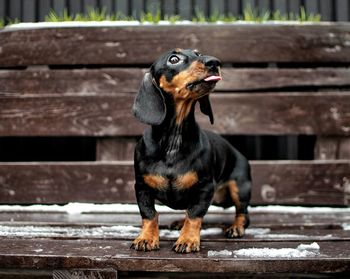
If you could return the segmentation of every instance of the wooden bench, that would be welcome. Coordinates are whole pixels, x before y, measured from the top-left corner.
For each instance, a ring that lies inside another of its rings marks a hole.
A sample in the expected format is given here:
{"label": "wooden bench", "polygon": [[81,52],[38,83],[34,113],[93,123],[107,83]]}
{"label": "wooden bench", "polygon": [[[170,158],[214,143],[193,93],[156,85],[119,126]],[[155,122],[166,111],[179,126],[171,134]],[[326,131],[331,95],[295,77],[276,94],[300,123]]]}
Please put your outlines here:
{"label": "wooden bench", "polygon": [[[0,162],[0,278],[148,278],[154,276],[177,278],[188,276],[192,278],[240,276],[269,277],[271,273],[279,273],[275,277],[339,276],[348,277],[350,272],[350,137],[350,24],[326,24],[311,25],[254,25],[126,26],[119,27],[29,28],[0,30],[0,140],[27,142],[36,138],[50,140],[60,137],[67,141],[75,139],[89,139],[93,145],[95,161],[62,161],[56,162],[32,161]],[[228,240],[222,236],[222,228],[231,222],[232,210],[224,211],[212,208],[206,217],[200,252],[182,256],[170,251],[177,232],[169,229],[172,222],[182,218],[184,212],[175,212],[160,206],[161,251],[142,253],[128,249],[138,231],[141,221],[136,206],[123,204],[135,204],[132,154],[134,145],[144,128],[131,115],[131,105],[143,74],[155,58],[164,51],[174,47],[196,48],[223,60],[223,78],[211,98],[216,121],[212,127],[203,116],[197,115],[201,126],[225,135],[257,135],[290,136],[294,142],[298,135],[311,137],[315,150],[306,149],[291,142],[283,147],[294,152],[314,152],[313,160],[256,160],[251,162],[254,185],[252,196],[251,225],[244,239]],[[320,246],[304,249],[298,245],[314,243]],[[0,144],[0,151],[15,155],[17,150],[5,150]]]}

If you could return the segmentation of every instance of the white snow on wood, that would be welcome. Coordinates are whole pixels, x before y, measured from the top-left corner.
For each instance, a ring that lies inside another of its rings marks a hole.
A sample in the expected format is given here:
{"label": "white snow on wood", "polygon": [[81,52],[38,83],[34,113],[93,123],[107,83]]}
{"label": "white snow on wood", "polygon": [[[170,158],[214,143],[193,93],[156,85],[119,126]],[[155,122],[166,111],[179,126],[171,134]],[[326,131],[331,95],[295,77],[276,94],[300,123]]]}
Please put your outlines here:
{"label": "white snow on wood", "polygon": [[264,234],[262,235],[254,235],[254,238],[259,239],[300,239],[300,240],[307,239],[311,239],[309,238],[316,239],[321,239],[323,240],[328,239],[332,239],[333,237],[331,234],[319,236],[313,235],[286,234]]}
{"label": "white snow on wood", "polygon": [[[69,203],[63,206],[59,205],[32,205],[28,206],[16,205],[0,205],[0,212],[53,212],[73,214],[94,213],[138,213],[139,211],[137,204],[104,204],[82,203]],[[350,213],[350,208],[313,207],[287,206],[261,206],[257,207],[250,207],[249,212],[268,213],[310,213],[314,214],[335,213]],[[235,211],[234,207],[226,209],[212,205],[209,209],[209,213],[234,213]],[[185,212],[182,210],[174,210],[166,206],[160,205],[156,205],[156,210],[161,213]]]}
{"label": "white snow on wood", "polygon": [[[244,25],[296,25],[311,25],[316,23],[310,22],[288,21],[268,21],[260,23],[255,22],[241,21],[237,21],[230,23],[223,22],[219,21],[215,23],[198,23],[186,20],[178,21],[174,23],[167,21],[160,21],[156,24],[152,22],[141,22],[136,20],[132,21],[74,21],[52,22],[32,22],[20,23],[9,25],[4,28],[6,30],[16,30],[31,29],[54,28],[61,28],[84,27],[111,27],[134,26],[157,26],[180,25]],[[329,23],[323,22],[318,22],[317,25],[329,25]]]}
{"label": "white snow on wood", "polygon": [[343,230],[350,230],[350,223],[343,223],[342,226]]}
{"label": "white snow on wood", "polygon": [[[0,228],[0,237],[21,237],[25,238],[38,237],[77,237],[82,238],[86,237],[93,238],[133,238],[137,237],[141,230],[139,227],[124,225],[110,226],[88,227],[72,227],[50,226],[16,226],[2,225]],[[161,238],[168,238],[175,239],[179,237],[179,231],[175,230],[161,229],[159,232]],[[223,234],[222,228],[209,228],[207,229],[201,229],[201,236],[203,237],[213,235]]]}
{"label": "white snow on wood", "polygon": [[309,244],[301,244],[294,248],[252,248],[242,249],[231,251],[226,250],[216,251],[208,251],[208,257],[238,257],[261,258],[297,258],[314,257],[319,255],[320,246],[316,242]]}

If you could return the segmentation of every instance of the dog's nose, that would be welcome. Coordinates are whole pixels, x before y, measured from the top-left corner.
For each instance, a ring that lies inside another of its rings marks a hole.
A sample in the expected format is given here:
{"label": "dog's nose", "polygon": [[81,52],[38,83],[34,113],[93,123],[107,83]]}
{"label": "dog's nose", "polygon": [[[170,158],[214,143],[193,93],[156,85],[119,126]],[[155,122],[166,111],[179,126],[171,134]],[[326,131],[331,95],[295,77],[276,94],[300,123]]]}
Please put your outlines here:
{"label": "dog's nose", "polygon": [[209,68],[209,70],[217,70],[221,65],[221,61],[218,59],[214,57],[210,56],[205,56],[204,63],[207,68]]}

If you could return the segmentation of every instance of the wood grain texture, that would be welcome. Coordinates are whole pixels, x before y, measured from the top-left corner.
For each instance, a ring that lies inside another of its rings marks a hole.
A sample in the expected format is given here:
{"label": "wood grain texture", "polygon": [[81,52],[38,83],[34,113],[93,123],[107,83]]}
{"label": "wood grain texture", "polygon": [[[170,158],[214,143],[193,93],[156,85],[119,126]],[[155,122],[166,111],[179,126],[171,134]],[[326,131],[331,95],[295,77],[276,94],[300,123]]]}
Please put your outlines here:
{"label": "wood grain texture", "polygon": [[200,49],[204,53],[209,53],[225,62],[330,62],[350,62],[350,47],[348,35],[350,25],[346,23],[338,24],[282,25],[243,24],[239,25],[226,25],[150,26],[71,28],[57,28],[22,30],[8,29],[0,31],[0,66],[63,64],[121,64],[150,64],[164,51],[177,47]]}
{"label": "wood grain texture", "polygon": [[[204,115],[198,113],[198,122],[204,128],[210,129],[222,134],[283,135],[301,134],[314,135],[350,135],[350,92],[342,92],[302,93],[247,93],[225,94],[213,93],[211,99],[216,122],[212,126]],[[60,94],[19,96],[11,94],[0,98],[0,136],[117,136],[136,136],[141,135],[145,127],[134,118],[131,112],[134,94],[76,94]]]}
{"label": "wood grain texture", "polygon": [[[112,203],[116,202],[127,203],[134,203],[134,175],[132,162],[127,163],[117,162],[89,163],[1,163],[0,168],[0,203],[11,204],[42,203],[49,204],[56,203],[79,202]],[[350,174],[350,163],[347,159],[342,161],[297,161],[293,162],[287,161],[272,161],[252,162],[253,189],[252,194],[252,204],[322,205],[348,205],[350,201],[350,195],[348,187]]]}
{"label": "wood grain texture", "polygon": [[[37,94],[70,93],[123,93],[136,92],[147,69],[135,68],[113,68],[91,69],[61,70],[34,69],[20,71],[0,70],[0,93]],[[279,89],[290,90],[305,90],[305,88],[314,88],[318,89],[324,87],[329,88],[350,87],[350,69],[346,68],[299,68],[291,69],[265,68],[261,69],[257,68],[227,68],[223,67],[222,72],[223,80],[218,83],[216,87],[216,91],[238,91]]]}
{"label": "wood grain texture", "polygon": [[[108,268],[113,267],[119,271],[144,271],[167,272],[189,272],[248,273],[256,273],[263,274],[276,272],[293,273],[344,273],[350,271],[350,241],[325,241],[320,244],[321,249],[320,254],[314,257],[298,258],[260,258],[230,257],[224,258],[208,257],[208,251],[218,251],[227,249],[228,245],[232,251],[247,248],[296,248],[299,243],[286,241],[278,242],[252,242],[248,243],[231,241],[225,242],[208,241],[202,243],[201,252],[184,255],[174,253],[171,249],[173,242],[161,242],[161,250],[145,254],[129,249],[130,243],[124,240],[96,240],[92,241],[88,239],[74,240],[59,240],[39,239],[34,242],[30,239],[10,239],[0,242],[0,263],[3,268],[16,268],[55,269],[78,268],[84,269],[89,268]],[[44,250],[37,253],[36,250]]]}
{"label": "wood grain texture", "polygon": [[118,279],[117,272],[115,271],[107,270],[109,271],[101,270],[90,270],[74,269],[70,269],[68,270],[54,270],[52,274],[53,275],[52,279]]}

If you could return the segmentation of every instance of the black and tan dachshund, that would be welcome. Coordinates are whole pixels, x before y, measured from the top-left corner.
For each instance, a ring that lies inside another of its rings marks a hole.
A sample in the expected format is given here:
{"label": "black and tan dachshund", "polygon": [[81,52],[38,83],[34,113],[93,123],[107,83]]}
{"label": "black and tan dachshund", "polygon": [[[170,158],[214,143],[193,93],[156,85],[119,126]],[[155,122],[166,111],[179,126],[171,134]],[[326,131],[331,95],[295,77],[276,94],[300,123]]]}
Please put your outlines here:
{"label": "black and tan dachshund", "polygon": [[173,248],[176,252],[185,253],[199,251],[200,247],[200,231],[203,218],[211,204],[227,207],[235,205],[236,209],[236,215],[233,223],[226,231],[226,236],[230,238],[243,237],[245,228],[249,225],[248,206],[250,200],[251,184],[250,168],[246,158],[221,137],[214,133],[200,129],[195,120],[195,105],[198,101],[202,112],[209,116],[210,122],[214,121],[208,94],[214,89],[217,81],[221,80],[220,71],[220,62],[217,58],[204,55],[192,50],[175,49],[166,53],[154,62],[149,72],[145,74],[133,106],[134,115],[142,122],[151,125],[146,129],[142,138],[135,148],[135,189],[138,204],[142,218],[142,230],[140,234],[133,242],[131,247],[136,250],[147,251],[159,249],[158,214],[155,209],[155,199],[174,209],[186,209],[186,215],[180,235]]}

